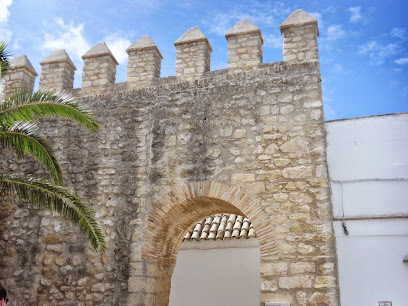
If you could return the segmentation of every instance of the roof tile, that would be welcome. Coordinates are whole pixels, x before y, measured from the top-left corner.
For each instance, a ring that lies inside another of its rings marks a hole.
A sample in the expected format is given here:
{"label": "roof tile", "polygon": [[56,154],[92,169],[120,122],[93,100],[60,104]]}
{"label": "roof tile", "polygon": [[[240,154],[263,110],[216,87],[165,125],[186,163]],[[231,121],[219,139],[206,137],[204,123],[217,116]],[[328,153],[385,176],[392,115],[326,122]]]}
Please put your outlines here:
{"label": "roof tile", "polygon": [[217,214],[217,215],[205,218],[200,222],[194,225],[190,230],[184,237],[184,241],[214,240],[223,239],[221,240],[236,238],[243,238],[247,239],[252,237],[256,237],[256,234],[254,230],[250,221],[246,218],[242,216],[238,216],[233,214]]}

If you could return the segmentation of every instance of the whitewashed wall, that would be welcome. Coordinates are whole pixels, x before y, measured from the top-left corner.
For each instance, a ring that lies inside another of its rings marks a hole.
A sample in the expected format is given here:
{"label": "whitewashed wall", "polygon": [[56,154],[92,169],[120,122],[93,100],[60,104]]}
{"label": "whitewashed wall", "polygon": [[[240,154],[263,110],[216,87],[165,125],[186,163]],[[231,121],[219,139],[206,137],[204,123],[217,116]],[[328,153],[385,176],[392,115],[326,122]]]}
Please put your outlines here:
{"label": "whitewashed wall", "polygon": [[183,243],[178,254],[176,266],[172,278],[170,300],[170,306],[224,306],[228,305],[243,306],[259,305],[260,295],[260,250],[258,242],[256,238],[251,238],[247,239],[241,239],[209,241],[187,242]]}
{"label": "whitewashed wall", "polygon": [[[408,217],[408,113],[402,114],[370,117],[326,122],[328,166],[331,181],[338,257],[341,301],[343,306],[377,306],[379,301],[392,301],[393,306],[408,306],[408,263],[403,263],[404,256],[408,254],[408,219],[402,217]],[[239,306],[258,305],[259,297],[259,247],[255,245],[248,245],[249,240],[206,242],[184,242],[179,253],[175,270],[173,275],[170,302],[171,306],[232,305]],[[343,215],[349,235],[344,234],[342,223]]]}
{"label": "whitewashed wall", "polygon": [[[404,256],[408,254],[408,219],[399,217],[408,217],[408,114],[399,114],[326,122],[327,140],[327,154],[330,178],[332,182],[332,198],[335,219],[334,226],[336,233],[339,268],[340,290],[342,305],[347,306],[359,305],[363,306],[378,305],[378,301],[392,301],[393,306],[408,305],[408,263],[403,263]],[[349,235],[345,236],[342,224],[343,215]]]}

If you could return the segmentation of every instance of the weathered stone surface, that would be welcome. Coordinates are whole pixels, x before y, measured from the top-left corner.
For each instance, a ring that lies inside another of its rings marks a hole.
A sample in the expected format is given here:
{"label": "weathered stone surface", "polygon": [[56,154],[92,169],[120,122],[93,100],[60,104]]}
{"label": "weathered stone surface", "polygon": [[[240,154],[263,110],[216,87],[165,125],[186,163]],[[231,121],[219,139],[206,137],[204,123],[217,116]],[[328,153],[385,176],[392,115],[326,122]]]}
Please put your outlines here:
{"label": "weathered stone surface", "polygon": [[280,277],[279,280],[279,287],[284,289],[305,288],[311,288],[312,286],[312,277],[308,276],[295,276],[291,277]]}
{"label": "weathered stone surface", "polygon": [[[316,61],[317,49],[307,31],[315,32],[314,23],[283,29],[286,56],[294,56],[299,63],[281,62],[262,65],[262,40],[259,32],[236,33],[228,38],[231,68],[219,71],[210,71],[210,50],[206,41],[191,41],[191,37],[177,45],[177,65],[181,69],[178,77],[159,78],[159,53],[148,38],[144,39],[128,50],[134,80],[119,84],[114,83],[116,63],[103,46],[85,55],[83,87],[70,92],[94,111],[101,124],[101,130],[93,135],[68,122],[45,121],[42,126],[53,145],[64,172],[66,185],[89,202],[106,236],[108,246],[104,253],[94,253],[79,230],[62,219],[28,209],[22,205],[7,203],[1,207],[1,269],[0,280],[13,290],[13,300],[22,305],[28,300],[41,305],[54,305],[66,300],[69,304],[150,305],[167,305],[171,278],[180,238],[193,223],[216,213],[227,213],[247,216],[253,222],[260,245],[261,257],[261,301],[280,300],[302,305],[337,305],[336,260],[327,172],[319,65]],[[5,171],[37,176],[48,175],[33,160],[15,161],[9,151],[3,151],[0,166]],[[31,80],[26,68],[13,75],[19,83]],[[310,50],[297,49],[302,42],[311,43]]]}
{"label": "weathered stone surface", "polygon": [[163,57],[156,45],[153,41],[149,36],[144,36],[139,39],[126,50],[129,55],[127,70],[127,83],[132,87],[144,87],[150,85],[153,79],[160,77],[161,63]]}
{"label": "weathered stone surface", "polygon": [[12,95],[17,89],[22,87],[28,90],[32,90],[34,86],[35,77],[38,75],[33,66],[25,54],[17,57],[10,61],[9,69],[6,75],[2,76],[5,84],[4,89],[2,93],[4,99]]}
{"label": "weathered stone surface", "polygon": [[287,274],[288,266],[288,264],[284,262],[281,262],[277,263],[265,263],[261,268],[261,274],[274,276],[283,275]]}
{"label": "weathered stone surface", "polygon": [[311,262],[299,262],[295,263],[292,263],[290,266],[290,273],[295,274],[310,273],[314,273],[315,271],[315,264]]}
{"label": "weathered stone surface", "polygon": [[239,21],[234,27],[227,32],[225,36],[228,41],[228,68],[237,71],[247,71],[252,69],[262,63],[262,59],[263,53],[262,49],[263,39],[260,31],[249,19],[245,19]]}
{"label": "weathered stone surface", "polygon": [[41,75],[40,80],[40,89],[47,90],[61,91],[65,90],[69,90],[73,88],[74,75],[76,68],[69,56],[64,49],[56,51],[52,54],[46,58],[40,63],[42,67]]}
{"label": "weathered stone surface", "polygon": [[337,282],[335,277],[331,276],[316,276],[315,283],[315,288],[336,288],[337,286]]}

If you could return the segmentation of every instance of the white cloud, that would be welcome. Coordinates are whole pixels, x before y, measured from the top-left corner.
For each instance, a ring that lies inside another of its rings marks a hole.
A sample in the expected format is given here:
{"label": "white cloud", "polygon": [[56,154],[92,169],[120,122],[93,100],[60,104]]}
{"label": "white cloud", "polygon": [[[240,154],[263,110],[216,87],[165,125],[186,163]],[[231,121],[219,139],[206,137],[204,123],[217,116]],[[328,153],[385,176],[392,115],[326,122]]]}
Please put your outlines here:
{"label": "white cloud", "polygon": [[405,28],[393,28],[391,31],[391,36],[394,37],[398,38],[402,40],[405,40],[407,37],[407,33],[405,32],[407,32]]}
{"label": "white cloud", "polygon": [[337,73],[343,73],[345,71],[342,65],[337,63],[336,63],[333,68],[333,71]]}
{"label": "white cloud", "polygon": [[236,4],[230,11],[215,12],[211,12],[202,18],[202,23],[209,32],[224,36],[240,19],[249,19],[260,28],[264,28],[262,35],[266,36],[270,33],[267,33],[266,29],[278,29],[281,22],[286,19],[293,10],[283,2],[275,1],[251,1],[250,4]]}
{"label": "white cloud", "polygon": [[340,39],[346,36],[346,32],[343,30],[341,25],[331,25],[327,30],[327,40],[331,41],[335,41]]}
{"label": "white cloud", "polygon": [[311,12],[310,15],[311,15],[318,20],[318,26],[321,31],[323,28],[323,19],[321,14],[317,12]]}
{"label": "white cloud", "polygon": [[113,54],[117,61],[121,64],[127,60],[128,56],[126,52],[126,50],[131,44],[130,40],[126,38],[118,36],[119,35],[111,35],[107,37],[106,36],[105,41],[106,43]]}
{"label": "white cloud", "polygon": [[356,23],[362,19],[361,8],[359,7],[352,7],[348,8],[348,10],[351,14],[349,21],[353,23]]}
{"label": "white cloud", "polygon": [[0,23],[1,27],[0,32],[0,42],[4,42],[10,44],[12,39],[13,33],[8,29],[6,25],[8,20],[8,18],[10,15],[10,13],[8,9],[12,4],[12,0],[0,0]]}
{"label": "white cloud", "polygon": [[267,35],[263,35],[265,46],[281,49],[283,45],[283,40],[282,36],[277,36],[273,34],[265,34]]}
{"label": "white cloud", "polygon": [[397,44],[393,43],[392,44],[384,45],[386,46],[381,46],[378,52],[378,56],[382,58],[385,58],[390,56],[393,55],[397,54],[399,51],[399,47]]}
{"label": "white cloud", "polygon": [[395,63],[399,65],[403,65],[408,64],[408,57],[404,58],[400,58],[394,61]]}
{"label": "white cloud", "polygon": [[370,59],[370,64],[377,65],[392,61],[399,65],[403,65],[408,64],[408,58],[399,56],[400,58],[396,57],[405,49],[405,42],[407,38],[407,30],[404,28],[393,28],[389,33],[385,33],[372,40],[367,42],[364,44],[359,46],[359,54],[368,56]]}
{"label": "white cloud", "polygon": [[359,49],[359,53],[363,55],[365,55],[369,53],[369,52],[374,50],[378,48],[378,45],[376,41],[371,41],[365,44],[360,46]]}
{"label": "white cloud", "polygon": [[12,0],[0,0],[0,24],[3,23],[7,23],[10,13],[8,9],[12,4]]}
{"label": "white cloud", "polygon": [[44,40],[42,44],[42,48],[54,51],[60,49],[64,49],[72,56],[79,58],[90,49],[90,45],[85,37],[83,33],[83,24],[79,24],[75,25],[71,20],[67,25],[62,18],[58,17],[54,19],[54,24],[49,25],[45,22],[48,32],[44,32]]}
{"label": "white cloud", "polygon": [[13,34],[11,31],[5,28],[6,29],[2,29],[2,31],[0,33],[0,42],[4,42],[9,43],[11,41]]}
{"label": "white cloud", "polygon": [[386,59],[392,57],[400,52],[400,46],[395,43],[386,44],[382,44],[377,41],[371,41],[359,47],[359,53],[362,55],[368,55],[370,58],[370,63],[374,65],[380,65],[384,63]]}

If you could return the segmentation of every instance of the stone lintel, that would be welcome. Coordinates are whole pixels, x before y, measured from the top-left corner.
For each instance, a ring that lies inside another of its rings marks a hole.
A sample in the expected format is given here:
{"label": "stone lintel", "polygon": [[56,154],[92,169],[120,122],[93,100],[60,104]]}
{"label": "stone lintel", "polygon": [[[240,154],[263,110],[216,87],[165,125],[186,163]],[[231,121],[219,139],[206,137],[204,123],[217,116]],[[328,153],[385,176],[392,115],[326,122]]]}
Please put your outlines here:
{"label": "stone lintel", "polygon": [[294,11],[281,25],[280,27],[281,33],[283,29],[293,27],[307,25],[311,24],[315,24],[317,29],[317,36],[319,36],[318,21],[318,20],[308,13],[302,9],[301,9]]}
{"label": "stone lintel", "polygon": [[262,45],[264,43],[262,35],[260,30],[253,22],[248,19],[243,19],[239,21],[238,21],[236,25],[235,25],[227,32],[225,36],[228,41],[229,37],[238,36],[248,34],[259,34],[261,41]]}
{"label": "stone lintel", "polygon": [[68,63],[75,71],[77,70],[74,64],[67,53],[66,53],[65,49],[61,49],[56,51],[50,55],[41,62],[40,63],[41,66],[43,66],[47,64],[55,63],[64,62]]}
{"label": "stone lintel", "polygon": [[207,38],[203,33],[198,27],[192,27],[178,39],[173,43],[176,47],[180,45],[185,44],[200,42],[205,42],[209,48],[212,53],[212,48]]}
{"label": "stone lintel", "polygon": [[23,55],[19,56],[10,61],[10,65],[9,69],[12,70],[14,70],[20,68],[26,69],[27,71],[31,73],[35,76],[39,76],[33,66],[29,60],[26,55]]}
{"label": "stone lintel", "polygon": [[116,65],[120,65],[119,64],[107,46],[106,43],[102,42],[100,43],[99,43],[93,47],[82,56],[81,58],[85,60],[86,59],[95,57],[110,56],[113,60]]}
{"label": "stone lintel", "polygon": [[150,36],[144,36],[140,38],[125,51],[129,54],[131,53],[129,52],[136,51],[140,51],[154,49],[159,55],[162,60],[163,58],[163,57],[157,46],[151,38]]}

